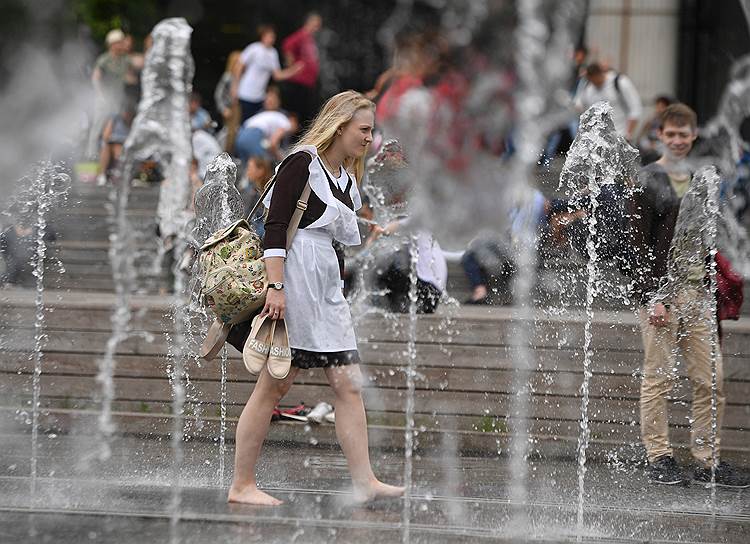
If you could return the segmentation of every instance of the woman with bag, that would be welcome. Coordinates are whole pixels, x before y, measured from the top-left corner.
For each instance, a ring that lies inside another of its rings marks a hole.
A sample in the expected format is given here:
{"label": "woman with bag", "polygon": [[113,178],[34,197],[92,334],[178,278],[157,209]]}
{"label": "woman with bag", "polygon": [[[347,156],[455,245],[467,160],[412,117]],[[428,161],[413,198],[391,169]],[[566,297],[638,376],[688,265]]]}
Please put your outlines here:
{"label": "woman with bag", "polygon": [[[234,480],[228,494],[229,502],[279,506],[282,502],[258,489],[255,468],[274,408],[289,390],[299,369],[323,368],[335,395],[336,433],[351,473],[355,501],[363,502],[377,498],[402,496],[404,488],[387,485],[376,479],[369,458],[366,416],[361,394],[362,378],[350,309],[343,295],[339,259],[333,247],[334,240],[346,246],[361,243],[355,211],[362,207],[357,182],[363,177],[366,152],[371,142],[375,105],[358,92],[346,91],[329,99],[289,157],[280,165],[273,188],[264,199],[268,212],[263,243],[269,290],[259,319],[266,317],[276,323],[272,335],[283,334],[285,324],[293,366],[282,380],[270,363],[262,371],[237,424]],[[234,326],[227,341],[242,350],[249,331],[247,323]],[[286,244],[287,231],[298,201],[305,210],[290,245]],[[305,207],[303,191],[309,185],[310,190]]]}

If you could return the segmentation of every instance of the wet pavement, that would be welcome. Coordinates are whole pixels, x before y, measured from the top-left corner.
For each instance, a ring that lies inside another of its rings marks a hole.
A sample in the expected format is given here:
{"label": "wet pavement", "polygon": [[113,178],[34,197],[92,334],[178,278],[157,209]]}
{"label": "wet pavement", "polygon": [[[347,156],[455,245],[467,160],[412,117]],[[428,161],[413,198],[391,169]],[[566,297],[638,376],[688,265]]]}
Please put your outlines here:
{"label": "wet pavement", "polygon": [[[104,462],[96,459],[98,441],[84,429],[67,435],[48,434],[40,436],[35,497],[30,496],[30,434],[7,428],[0,440],[0,543],[160,542],[368,543],[405,542],[404,500],[383,501],[364,507],[352,506],[345,460],[337,449],[267,443],[257,472],[262,487],[286,502],[281,507],[269,508],[226,504],[225,497],[231,474],[233,446],[228,444],[225,454],[225,473],[221,479],[217,443],[194,441],[186,442],[179,472],[181,488],[178,520],[173,518],[176,483],[172,466],[173,454],[167,441],[131,436],[114,439],[111,457]],[[566,458],[530,458],[525,506],[512,500],[508,458],[503,455],[482,457],[451,454],[447,444],[440,456],[415,458],[408,541],[416,543],[457,543],[481,541],[575,541],[578,485],[575,460]],[[711,491],[701,486],[659,486],[648,484],[641,465],[613,460],[609,463],[591,463],[587,468],[583,542],[710,542],[743,543],[750,541],[750,490],[717,489],[713,504]],[[402,482],[403,453],[372,450],[376,475],[390,483]]]}

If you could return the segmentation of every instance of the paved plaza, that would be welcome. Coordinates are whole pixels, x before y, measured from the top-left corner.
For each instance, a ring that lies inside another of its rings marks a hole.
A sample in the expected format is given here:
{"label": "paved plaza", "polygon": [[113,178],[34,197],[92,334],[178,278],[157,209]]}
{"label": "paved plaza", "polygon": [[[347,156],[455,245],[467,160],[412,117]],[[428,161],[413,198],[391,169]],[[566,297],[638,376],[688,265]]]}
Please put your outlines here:
{"label": "paved plaza", "polygon": [[[174,484],[171,461],[173,454],[167,441],[122,436],[112,443],[112,456],[105,462],[96,460],[97,440],[86,436],[43,435],[39,438],[36,495],[30,497],[30,434],[6,431],[0,447],[0,543],[58,543],[203,542],[246,543],[402,542],[404,538],[404,500],[383,501],[363,507],[351,505],[345,461],[338,449],[274,443],[266,445],[258,471],[262,487],[285,501],[282,507],[266,508],[225,503],[231,471],[233,444],[227,444],[223,481],[219,479],[218,445],[204,441],[186,442],[180,473],[182,489],[178,524],[171,525]],[[574,458],[531,458],[528,463],[527,498],[525,507],[512,500],[508,459],[505,455],[485,457],[443,453],[440,457],[416,457],[409,515],[409,543],[576,541],[578,479]],[[641,464],[594,461],[587,466],[583,542],[747,542],[750,537],[750,491],[717,489],[713,503],[710,490],[699,486],[656,486],[647,482]],[[401,451],[372,451],[376,473],[387,482],[402,483],[404,459]]]}

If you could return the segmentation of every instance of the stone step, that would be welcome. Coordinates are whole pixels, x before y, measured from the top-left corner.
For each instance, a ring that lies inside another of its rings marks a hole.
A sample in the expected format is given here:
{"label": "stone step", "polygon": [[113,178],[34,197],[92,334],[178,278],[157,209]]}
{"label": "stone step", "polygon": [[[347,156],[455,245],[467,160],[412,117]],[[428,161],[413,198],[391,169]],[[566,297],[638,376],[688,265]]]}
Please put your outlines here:
{"label": "stone step", "polygon": [[[109,242],[105,240],[92,240],[82,241],[61,239],[52,246],[53,250],[50,255],[60,260],[64,266],[71,265],[84,265],[109,263]],[[146,262],[152,262],[158,257],[158,242],[155,238],[151,240],[141,240],[134,244],[136,253],[134,261],[138,264]]]}
{"label": "stone step", "polygon": [[[104,262],[94,262],[86,264],[82,264],[74,262],[64,264],[64,272],[60,272],[56,263],[47,263],[46,272],[44,273],[64,275],[74,279],[85,278],[90,278],[90,277],[103,279],[107,278],[112,279],[112,269],[108,260]],[[168,270],[165,265],[162,269],[163,274],[167,274]]]}
{"label": "stone step", "polygon": [[[529,327],[533,349],[529,375],[532,392],[529,402],[529,421],[541,435],[573,441],[577,434],[581,400],[583,326],[580,313],[562,317],[537,312],[537,324],[518,320],[517,308],[462,308],[453,315],[418,316],[416,342],[415,418],[428,434],[454,431],[470,437],[481,430],[481,442],[486,444],[487,435],[507,432],[507,420],[515,396],[514,365],[518,355],[512,345],[520,327]],[[96,407],[98,363],[109,335],[112,295],[48,293],[46,340],[42,376],[42,405],[49,408],[86,410]],[[640,343],[631,314],[598,313],[592,327],[594,356],[589,415],[602,440],[622,443],[638,426],[638,375],[640,364]],[[165,297],[134,297],[134,302],[143,312],[134,319],[134,330],[152,333],[151,341],[139,335],[118,345],[114,382],[116,394],[115,409],[123,412],[164,413],[170,410],[171,386],[166,376],[167,365],[165,332],[171,328],[166,318],[171,300]],[[405,380],[407,315],[389,319],[368,315],[358,321],[359,341],[366,377],[364,396],[371,423],[392,429],[394,435],[402,434],[407,387]],[[21,406],[29,402],[32,366],[28,355],[33,343],[33,311],[28,293],[4,291],[0,324],[3,354],[0,358],[0,397],[5,405]],[[727,408],[725,419],[725,449],[740,448],[748,444],[749,398],[750,323],[743,321],[729,325],[725,344]],[[220,362],[200,363],[190,358],[186,363],[191,384],[188,388],[189,410],[217,414],[220,384]],[[234,349],[230,349],[227,390],[229,416],[237,417],[253,385]],[[333,401],[332,393],[320,371],[301,371],[287,398],[291,404],[305,399],[310,405],[320,400]],[[672,396],[672,422],[678,431],[688,419],[689,384],[682,378]],[[196,338],[185,347],[194,354]]]}
{"label": "stone step", "polygon": [[[458,436],[458,449],[481,451],[485,454],[508,448],[510,438],[509,423],[502,411],[507,408],[497,403],[492,404],[479,415],[465,415],[449,413],[426,413],[421,410],[422,400],[417,392],[416,397],[415,428],[418,432],[418,444],[440,448],[440,435],[446,433]],[[543,444],[566,444],[560,451],[574,457],[579,431],[580,412],[576,412],[574,402],[571,406],[572,419],[540,417],[533,404],[527,418],[522,419],[529,432],[532,452],[550,449]],[[132,419],[127,426],[118,428],[118,432],[167,435],[172,431],[160,418],[169,418],[172,411],[171,397],[163,401],[147,399],[115,400],[112,406],[117,421],[119,414],[128,413]],[[383,411],[384,399],[372,397],[382,392],[365,389],[363,395],[368,413],[368,426],[371,442],[383,447],[403,448],[404,426],[403,411]],[[188,436],[210,439],[218,436],[219,390],[217,386],[210,395],[200,395],[195,388],[189,390],[185,409]],[[611,419],[603,420],[597,417],[596,402],[591,403],[589,426],[592,442],[614,446],[637,446],[640,442],[637,408],[625,415],[630,422],[619,423]],[[100,409],[100,404],[89,395],[79,399],[69,395],[61,398],[43,394],[41,405],[47,421],[51,413],[64,412],[66,416],[54,424],[42,424],[53,432],[81,432],[81,427],[75,427],[74,414]],[[333,401],[330,388],[295,384],[280,406],[289,407],[305,400],[310,406],[319,401]],[[748,430],[733,428],[725,421],[722,436],[722,453],[749,457]],[[227,408],[228,438],[234,434],[234,426],[251,390],[245,388],[235,400],[235,388],[229,386]],[[689,430],[685,424],[672,424],[671,435],[677,445],[689,443]],[[0,405],[10,408],[28,405],[28,397],[3,395]],[[328,431],[326,443],[334,441],[333,426],[321,425],[311,432],[317,441],[321,440],[320,431]],[[671,407],[672,414],[679,417],[679,421],[687,421],[689,413],[683,406],[676,404]],[[296,436],[287,434],[286,439],[292,442],[306,442],[311,435],[298,428]],[[398,398],[396,408],[403,407],[404,399]]]}
{"label": "stone step", "polygon": [[[63,282],[67,288],[75,289],[77,285],[85,289],[89,276],[86,266],[109,262],[107,232],[103,230],[95,231],[86,240],[68,239],[64,234],[55,244],[55,255],[63,264],[67,270],[68,279]],[[549,282],[542,277],[532,293],[532,299],[537,307],[580,308],[585,302],[586,287],[581,275],[574,271],[570,271],[561,276],[561,272],[546,272],[547,276],[553,276],[558,285],[550,287]],[[470,299],[469,283],[458,263],[450,263],[449,268],[447,295],[460,302]],[[136,259],[137,264],[153,262],[157,254],[157,240],[146,233],[137,245],[139,254]],[[620,310],[628,308],[622,297],[598,296],[594,301],[594,308],[603,310],[610,309]],[[507,293],[496,297],[505,304],[511,299]],[[575,263],[560,261],[561,268],[570,269]],[[114,283],[108,287],[104,285],[98,289],[114,291]],[[742,311],[750,315],[750,304],[745,304]],[[561,277],[565,279],[566,289],[561,288]],[[93,278],[95,282],[101,283],[100,278]]]}
{"label": "stone step", "polygon": [[[496,346],[512,346],[520,327],[528,327],[519,309],[514,307],[462,307],[458,309],[442,308],[435,314],[418,316],[417,337],[420,343],[440,343],[448,350],[457,345]],[[47,292],[47,302],[56,309],[51,314],[48,326],[53,330],[59,327],[104,332],[109,328],[107,318],[117,298],[108,294],[66,293]],[[532,314],[532,328],[527,328],[531,343],[537,348],[578,348],[583,346],[585,317],[581,311],[571,311],[563,315],[556,315],[536,309]],[[595,351],[641,351],[641,342],[635,317],[631,312],[597,312],[591,327],[592,347]],[[384,318],[380,315],[367,315],[357,319],[359,339],[371,341],[407,342],[408,315],[392,315]],[[138,326],[147,331],[156,333],[165,331],[164,316],[171,311],[170,297],[133,297],[133,304],[139,308]],[[16,324],[26,323],[32,327],[34,293],[22,290],[3,292],[0,296],[5,315],[0,322],[11,319]],[[732,354],[747,354],[750,350],[750,320],[743,319],[737,322],[723,322],[725,336],[722,346],[724,352]]]}
{"label": "stone step", "polygon": [[[115,285],[109,260],[109,256],[103,253],[99,258],[82,259],[61,259],[59,255],[66,256],[65,252],[56,251],[51,253],[46,260],[43,281],[44,289],[67,291],[95,291],[105,293],[111,293],[115,291]],[[160,268],[155,271],[154,266],[149,264],[154,260],[146,256],[136,261],[138,282],[138,290],[148,286],[149,292],[158,292],[163,289],[171,290],[173,281],[170,268],[172,264],[170,260],[165,260]],[[17,286],[31,289],[36,287],[36,277],[30,274],[18,281]]]}
{"label": "stone step", "polygon": [[[97,199],[108,200],[113,189],[111,186],[100,186],[84,184],[74,184],[68,192],[68,202],[86,199]],[[138,187],[134,186],[130,188],[129,201],[140,199],[151,201],[158,201],[160,186],[154,186]]]}
{"label": "stone step", "polygon": [[[565,307],[583,307],[586,297],[586,288],[585,265],[580,260],[568,257],[551,260],[538,273],[532,296],[536,306]],[[110,230],[105,217],[101,216],[98,227],[89,217],[64,225],[58,229],[60,251],[58,256],[64,264],[80,264],[101,262],[108,259],[108,253]],[[629,280],[618,276],[604,267],[605,277],[612,287],[595,299],[594,307],[598,309],[623,309],[627,307],[627,301],[620,295],[621,289],[613,287],[617,284],[625,286]],[[450,262],[448,266],[448,276],[447,295],[463,303],[470,298],[470,287],[460,262]],[[144,216],[145,222],[141,221],[139,234],[140,244],[144,249],[144,259],[148,260],[156,251],[156,224]],[[507,303],[513,297],[506,292],[493,295],[493,300],[500,303]],[[87,276],[84,273],[82,282],[70,281],[65,282],[66,287],[85,286]],[[750,315],[750,304],[744,306],[743,311]],[[69,273],[75,277],[79,275],[78,271]],[[98,289],[108,290],[106,285]]]}
{"label": "stone step", "polygon": [[[449,360],[431,364],[420,359],[415,383],[416,390],[455,391],[465,393],[491,392],[512,395],[517,371],[505,361],[491,367],[478,368],[456,367]],[[619,400],[638,400],[639,374],[622,369],[607,369],[602,365],[593,369],[590,391],[591,398]],[[580,397],[581,369],[566,370],[552,369],[531,371],[529,380],[534,395]],[[44,374],[50,376],[73,376],[90,377],[98,374],[98,353],[69,353],[46,350],[44,354]],[[380,363],[370,354],[371,346],[363,344],[362,355],[366,376],[366,387],[393,390],[404,389],[403,359],[391,358]],[[167,353],[158,356],[118,355],[118,363],[113,375],[118,379],[166,379]],[[192,359],[187,367],[192,382],[209,384],[220,381],[220,360],[200,366]],[[27,353],[6,351],[0,366],[0,371],[12,374],[28,374],[33,370]],[[750,397],[750,382],[735,375],[725,378],[727,398],[738,401]],[[226,379],[232,383],[252,383],[253,379],[247,372],[236,353],[228,359]],[[307,385],[325,385],[327,381],[322,374],[314,371],[303,371],[298,380]],[[680,380],[673,396],[678,400],[688,397],[687,380]],[[125,366],[120,368],[120,358]],[[687,377],[683,370],[682,377]]]}
{"label": "stone step", "polygon": [[[112,206],[110,202],[106,201],[87,201],[68,202],[62,208],[52,211],[49,217],[49,222],[54,226],[72,223],[79,221],[88,221],[98,226],[107,225],[113,217]],[[156,206],[152,205],[148,202],[132,203],[128,206],[126,213],[126,217],[132,220],[143,217],[156,218]]]}
{"label": "stone step", "polygon": [[[64,264],[81,265],[100,262],[108,259],[107,250],[110,233],[108,203],[110,188],[85,186],[75,189],[62,213],[57,214],[54,224],[59,236],[60,243],[81,243],[76,249],[63,248],[59,255]],[[538,273],[532,296],[536,307],[583,307],[586,299],[586,277],[585,262],[579,257],[571,253],[558,252],[553,258],[545,258]],[[135,188],[131,194],[129,216],[144,242],[156,238],[155,208],[158,201],[158,187]],[[619,310],[628,308],[628,301],[623,298],[617,285],[625,286],[629,281],[613,271],[610,263],[601,263],[605,280],[612,286],[594,300],[594,308]],[[84,267],[71,267],[67,278],[58,280],[50,284],[56,288],[71,290],[89,288],[104,292],[114,290],[115,284],[99,277],[90,277]],[[454,260],[448,263],[448,278],[447,295],[462,303],[470,298],[470,287],[460,262]],[[509,293],[500,293],[494,298],[496,303],[508,303],[512,297]],[[744,304],[741,314],[750,316],[750,304]],[[148,253],[143,259],[149,261]]]}
{"label": "stone step", "polygon": [[[416,433],[414,454],[422,456],[429,456],[445,449],[447,442],[458,452],[480,455],[508,453],[513,435],[499,428],[463,429],[443,427],[439,431],[424,426]],[[587,458],[602,461],[610,461],[615,454],[620,461],[640,461],[642,457],[638,427],[624,427],[592,422],[590,428],[591,435]],[[531,440],[530,455],[561,459],[576,459],[578,427],[567,422],[540,423],[533,420],[525,420]],[[90,436],[95,439],[99,413],[94,410],[81,410],[66,408],[46,408],[40,416],[41,433],[67,437],[77,445]],[[174,427],[173,418],[169,413],[146,413],[136,406],[134,412],[116,408],[112,416],[117,433],[157,439],[169,437]],[[337,449],[338,445],[334,426],[326,423],[307,429],[303,423],[278,420],[270,426],[267,441],[295,445],[309,445],[311,438],[321,447]],[[375,423],[368,413],[368,436],[371,447],[398,451],[404,448],[404,427]],[[222,424],[218,415],[203,412],[200,416],[200,426],[193,414],[186,416],[186,437],[217,441],[222,431]],[[734,438],[731,432],[723,436],[724,457],[745,465],[749,456],[745,443],[732,447],[725,445]],[[673,446],[687,449],[690,443],[689,428],[675,426],[672,430]],[[27,437],[8,436],[6,431],[3,437],[9,439],[7,443],[18,446],[18,454],[13,456],[28,458]],[[233,444],[237,417],[226,417],[224,434],[227,445]],[[15,411],[14,407],[0,407],[0,413]],[[617,431],[617,439],[612,439],[613,429]],[[18,434],[27,431],[19,425]],[[61,444],[61,453],[67,450]]]}
{"label": "stone step", "polygon": [[[448,348],[443,344],[418,343],[416,347],[416,365],[420,370],[419,379],[445,388],[455,383],[472,383],[489,372],[515,372],[515,350],[505,346],[452,345]],[[98,359],[110,336],[110,331],[55,330],[47,327],[44,351],[59,358],[69,352],[84,361],[91,358]],[[541,373],[551,384],[577,374],[579,383],[582,370],[582,357],[579,348],[556,348],[534,347],[531,356],[531,373]],[[165,360],[167,354],[165,332],[145,333],[118,344],[116,352],[117,358],[129,362],[137,368],[141,364],[152,364],[153,360]],[[640,351],[623,351],[601,350],[594,353],[591,370],[595,374],[626,378],[639,376],[642,357]],[[403,369],[409,362],[403,343],[360,338],[358,343],[361,357],[366,364],[393,367],[387,371]],[[22,369],[21,360],[33,351],[33,328],[11,328],[5,323],[2,327],[3,345],[8,363],[12,361]],[[750,357],[746,354],[730,354],[724,349],[725,381],[743,383],[750,380]],[[197,342],[202,339],[202,329],[198,329],[186,346],[187,355],[193,356],[197,351]],[[240,363],[239,354],[229,346],[230,360]],[[678,376],[687,377],[685,365],[679,365]],[[103,323],[109,323],[110,316],[102,317]],[[217,362],[210,362],[208,368],[213,370]]]}
{"label": "stone step", "polygon": [[[460,415],[463,421],[475,426],[494,425],[502,429],[503,421],[511,413],[514,394],[489,389],[485,391],[446,392],[434,389],[416,389],[414,393],[414,411],[424,422],[436,417],[447,418]],[[96,405],[95,399],[101,387],[94,376],[41,374],[40,380],[42,396],[48,406],[86,409]],[[149,410],[165,412],[172,401],[172,387],[168,378],[164,376],[160,379],[130,378],[113,378],[115,401],[135,401],[148,404]],[[529,400],[526,417],[538,421],[578,421],[581,416],[581,397],[550,394],[533,394]],[[368,384],[363,388],[363,397],[368,411],[382,416],[380,421],[403,425],[407,398],[406,390]],[[640,417],[637,399],[592,396],[589,400],[588,415],[591,421],[627,426],[637,425]],[[333,403],[335,399],[321,372],[311,372],[309,376],[300,376],[287,394],[290,404],[303,401],[313,404],[322,401]],[[5,399],[15,398],[18,406],[32,398],[30,374],[4,373],[0,385],[0,392]],[[186,393],[190,400],[205,407],[208,413],[214,413],[219,401],[219,384],[214,380],[207,382],[191,378]],[[750,437],[747,406],[727,402],[724,414],[723,429],[744,432],[746,439]],[[227,382],[227,411],[233,417],[238,417],[251,391],[252,381],[233,382]],[[685,397],[673,397],[670,403],[670,418],[676,422],[688,422],[691,412]],[[431,428],[439,428],[439,424],[432,423]]]}
{"label": "stone step", "polygon": [[[112,293],[115,289],[115,285],[111,278],[95,278],[89,277],[72,279],[64,275],[56,278],[45,278],[45,285],[61,291],[72,291],[72,292],[84,290],[91,292],[102,293]],[[138,278],[135,290],[137,293],[168,294],[173,288],[172,282],[167,277],[153,278],[140,275]],[[33,287],[33,281],[20,284],[29,287]]]}

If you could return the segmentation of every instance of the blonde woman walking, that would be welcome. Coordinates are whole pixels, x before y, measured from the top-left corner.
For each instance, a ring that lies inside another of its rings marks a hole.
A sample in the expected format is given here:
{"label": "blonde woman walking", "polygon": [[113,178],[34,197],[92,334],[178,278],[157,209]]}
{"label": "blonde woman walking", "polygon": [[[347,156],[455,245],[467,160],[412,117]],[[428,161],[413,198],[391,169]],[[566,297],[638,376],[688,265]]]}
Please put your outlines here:
{"label": "blonde woman walking", "polygon": [[[289,390],[299,369],[323,368],[335,395],[336,434],[347,461],[352,480],[355,502],[365,502],[374,498],[402,496],[404,488],[384,484],[375,477],[370,464],[366,416],[361,394],[362,376],[350,309],[343,295],[338,258],[333,246],[334,241],[351,246],[361,243],[355,211],[362,206],[357,184],[362,178],[366,153],[372,139],[375,105],[358,92],[346,91],[329,99],[289,157],[280,165],[275,184],[263,202],[269,210],[263,243],[270,289],[262,313],[273,319],[285,319],[292,353],[292,369],[284,380],[275,379],[264,368],[237,424],[234,479],[228,495],[229,502],[279,506],[280,501],[257,488],[255,469],[269,426],[273,409]],[[304,187],[309,182],[311,190],[308,203],[289,251],[285,250],[287,228]],[[229,341],[241,347],[248,334],[238,325]]]}

